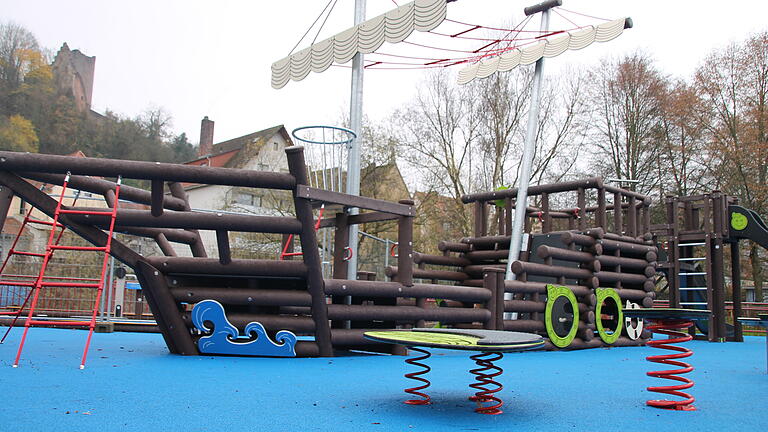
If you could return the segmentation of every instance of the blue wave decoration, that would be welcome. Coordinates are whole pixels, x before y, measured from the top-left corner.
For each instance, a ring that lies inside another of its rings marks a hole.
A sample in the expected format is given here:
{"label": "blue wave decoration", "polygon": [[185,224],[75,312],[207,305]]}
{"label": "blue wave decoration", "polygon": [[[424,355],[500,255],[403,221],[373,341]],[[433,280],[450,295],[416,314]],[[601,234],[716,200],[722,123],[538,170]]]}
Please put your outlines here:
{"label": "blue wave decoration", "polygon": [[[263,325],[258,322],[249,322],[245,328],[245,336],[240,336],[237,328],[230,323],[226,317],[223,306],[217,301],[209,299],[197,303],[192,310],[192,319],[194,326],[204,333],[212,333],[197,340],[200,353],[237,355],[246,356],[296,357],[295,346],[297,340],[296,335],[289,331],[285,330],[278,331],[275,336],[276,342],[271,341]],[[212,328],[207,327],[208,323],[213,324]]]}

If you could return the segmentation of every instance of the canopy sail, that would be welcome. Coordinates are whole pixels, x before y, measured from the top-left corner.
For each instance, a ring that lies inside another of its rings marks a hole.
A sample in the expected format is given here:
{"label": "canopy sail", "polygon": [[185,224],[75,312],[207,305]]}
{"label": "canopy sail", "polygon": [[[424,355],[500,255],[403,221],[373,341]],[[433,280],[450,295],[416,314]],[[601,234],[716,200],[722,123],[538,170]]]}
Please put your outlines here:
{"label": "canopy sail", "polygon": [[435,29],[445,20],[447,9],[447,0],[416,0],[373,18],[295,53],[272,64],[271,86],[276,89],[284,87],[290,80],[301,81],[312,71],[318,73],[325,71],[333,64],[343,64],[349,62],[358,53],[368,54],[377,50],[385,42],[394,43],[403,42],[414,30],[425,32]]}
{"label": "canopy sail", "polygon": [[557,56],[568,50],[578,50],[586,47],[595,42],[604,42],[612,40],[622,34],[624,29],[632,26],[630,18],[621,18],[594,26],[590,26],[575,31],[559,33],[552,38],[544,39],[523,48],[513,48],[500,55],[473,64],[459,71],[458,78],[458,84],[466,84],[477,78],[485,78],[497,72],[509,71],[520,65],[532,64],[543,57],[549,58]]}

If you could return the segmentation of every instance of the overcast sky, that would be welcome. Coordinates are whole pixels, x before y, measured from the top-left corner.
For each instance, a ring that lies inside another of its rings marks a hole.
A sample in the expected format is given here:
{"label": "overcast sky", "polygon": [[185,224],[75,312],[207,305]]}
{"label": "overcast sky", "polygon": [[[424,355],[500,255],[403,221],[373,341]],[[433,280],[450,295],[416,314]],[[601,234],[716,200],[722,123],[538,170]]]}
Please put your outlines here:
{"label": "overcast sky", "polygon": [[[0,0],[0,21],[15,21],[34,33],[42,45],[55,51],[64,43],[96,58],[93,108],[101,113],[108,109],[132,117],[151,107],[161,107],[172,115],[174,132],[186,132],[192,142],[199,141],[200,120],[206,115],[215,121],[215,143],[282,123],[289,129],[310,124],[335,124],[349,103],[349,69],[334,67],[321,74],[312,73],[302,82],[291,82],[280,91],[270,88],[270,64],[286,56],[326,4],[326,0],[235,1],[139,0],[128,2],[85,0],[54,1]],[[711,50],[745,38],[751,33],[768,30],[766,0],[713,1],[709,0],[564,0],[564,8],[609,19],[630,16],[636,26],[616,39],[548,60],[545,74],[562,74],[575,65],[593,66],[604,56],[617,56],[640,49],[650,53],[664,72],[687,78]],[[372,120],[380,120],[411,99],[424,71],[367,71],[364,78],[364,112]],[[508,26],[524,19],[522,9],[538,1],[500,0],[460,0],[448,6],[448,19],[489,26]],[[354,0],[339,0],[318,41],[353,25]],[[367,0],[368,19],[396,7],[393,0]],[[568,24],[553,15],[552,29],[564,28]],[[538,29],[538,18],[529,28]],[[307,40],[298,49],[310,45]],[[400,47],[386,47],[391,52]],[[583,19],[578,25],[591,23]]]}

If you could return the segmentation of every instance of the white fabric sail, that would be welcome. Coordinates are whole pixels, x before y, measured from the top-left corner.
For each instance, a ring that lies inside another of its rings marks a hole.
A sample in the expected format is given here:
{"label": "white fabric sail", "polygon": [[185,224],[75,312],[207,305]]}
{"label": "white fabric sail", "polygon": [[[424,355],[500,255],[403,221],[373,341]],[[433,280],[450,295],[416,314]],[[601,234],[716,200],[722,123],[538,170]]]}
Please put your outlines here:
{"label": "white fabric sail", "polygon": [[402,42],[415,30],[423,32],[429,31],[440,25],[446,17],[447,7],[447,0],[415,0],[377,17],[368,20],[329,38],[312,45],[272,64],[271,86],[276,89],[284,87],[290,80],[299,81],[305,78],[310,71],[318,73],[326,70],[333,64],[343,64],[348,62],[359,52],[365,54],[375,52],[384,42],[395,43]]}
{"label": "white fabric sail", "polygon": [[489,59],[478,62],[461,70],[458,75],[458,84],[466,84],[477,78],[486,78],[494,73],[508,71],[520,65],[525,65],[533,63],[543,57],[549,58],[557,56],[568,50],[578,50],[586,47],[595,42],[606,42],[616,38],[623,33],[626,18],[622,18],[570,32],[566,32],[547,39],[543,39],[535,44],[521,48],[514,49]]}

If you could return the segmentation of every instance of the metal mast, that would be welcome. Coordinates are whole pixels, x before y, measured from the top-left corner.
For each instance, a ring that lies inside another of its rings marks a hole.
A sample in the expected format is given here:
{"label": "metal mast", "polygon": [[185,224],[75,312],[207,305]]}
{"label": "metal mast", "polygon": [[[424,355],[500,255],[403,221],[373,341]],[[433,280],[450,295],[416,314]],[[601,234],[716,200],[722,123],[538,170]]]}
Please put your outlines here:
{"label": "metal mast", "polygon": [[[519,175],[518,188],[515,204],[515,214],[506,270],[505,280],[514,280],[515,276],[511,270],[512,263],[518,259],[521,248],[523,227],[527,208],[527,194],[532,167],[539,114],[541,94],[541,84],[543,72],[544,56],[536,61],[531,93],[531,101],[528,116],[521,171]],[[549,0],[524,9],[525,15],[529,16],[541,11],[541,19],[540,30],[544,35],[549,29],[550,8],[562,5],[562,0]],[[512,299],[511,293],[505,293],[505,299]],[[511,314],[505,313],[505,319],[512,319]]]}
{"label": "metal mast", "polygon": [[[363,91],[363,54],[358,52],[353,59],[351,81],[350,112],[350,127],[358,136],[348,144],[347,194],[356,196],[360,195],[360,144],[362,140],[362,113]],[[348,277],[353,280],[357,278],[358,225],[349,225],[349,247],[352,255],[348,261]],[[357,25],[365,21],[366,0],[355,0],[354,24]],[[349,215],[359,214],[359,208],[349,208]]]}

